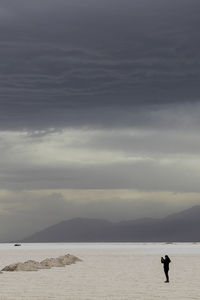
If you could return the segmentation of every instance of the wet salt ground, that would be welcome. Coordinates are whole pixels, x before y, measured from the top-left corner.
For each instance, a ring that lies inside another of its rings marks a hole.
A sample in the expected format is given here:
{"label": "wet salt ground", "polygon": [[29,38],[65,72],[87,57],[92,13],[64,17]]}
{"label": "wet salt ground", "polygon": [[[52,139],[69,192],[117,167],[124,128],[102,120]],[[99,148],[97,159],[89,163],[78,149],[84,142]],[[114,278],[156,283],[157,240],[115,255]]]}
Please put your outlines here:
{"label": "wet salt ground", "polygon": [[[161,244],[71,244],[39,244],[37,245],[22,245],[22,247],[16,248],[11,245],[0,245],[0,269],[8,264],[29,259],[41,260],[48,257],[57,257],[64,254],[70,253],[80,257],[84,261],[62,268],[55,268],[48,270],[43,270],[36,272],[17,272],[0,274],[0,299],[38,299],[42,300],[51,299],[88,300],[107,299],[112,300],[117,299],[121,300],[138,299],[146,300],[155,299],[200,299],[200,244],[194,244],[171,245]],[[170,268],[170,284],[163,283],[165,279],[162,265],[160,262],[160,257],[168,253],[172,261]]]}

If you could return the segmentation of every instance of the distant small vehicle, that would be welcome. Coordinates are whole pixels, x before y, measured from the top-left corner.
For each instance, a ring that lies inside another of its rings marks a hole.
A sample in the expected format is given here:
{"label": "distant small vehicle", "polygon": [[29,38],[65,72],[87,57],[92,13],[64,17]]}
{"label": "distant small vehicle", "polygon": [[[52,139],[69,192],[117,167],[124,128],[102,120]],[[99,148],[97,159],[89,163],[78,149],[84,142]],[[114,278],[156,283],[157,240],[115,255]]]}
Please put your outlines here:
{"label": "distant small vehicle", "polygon": [[13,245],[15,246],[21,246],[21,244],[20,243],[16,243],[16,244]]}

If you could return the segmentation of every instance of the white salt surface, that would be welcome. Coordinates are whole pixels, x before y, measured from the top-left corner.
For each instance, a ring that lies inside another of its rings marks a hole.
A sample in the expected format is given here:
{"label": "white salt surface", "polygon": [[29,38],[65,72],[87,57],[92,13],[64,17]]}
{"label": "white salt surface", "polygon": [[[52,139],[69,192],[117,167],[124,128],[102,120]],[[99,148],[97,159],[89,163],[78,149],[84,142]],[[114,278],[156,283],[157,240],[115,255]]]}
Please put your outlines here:
{"label": "white salt surface", "polygon": [[[49,270],[42,270],[35,272],[3,272],[0,276],[0,299],[7,299],[11,300],[24,299],[37,299],[41,300],[52,299],[75,300],[118,300],[144,300],[169,299],[173,300],[180,299],[200,299],[200,287],[199,283],[200,275],[200,244],[119,244],[24,244],[20,247],[16,247],[8,244],[0,244],[0,269],[9,264],[19,262],[23,262],[30,259],[36,260],[40,260],[51,257],[57,257],[69,253],[77,256],[84,261],[61,268],[53,268]],[[160,257],[166,254],[170,255],[172,262],[170,265],[170,283],[164,283],[165,278],[162,266],[160,262]]]}

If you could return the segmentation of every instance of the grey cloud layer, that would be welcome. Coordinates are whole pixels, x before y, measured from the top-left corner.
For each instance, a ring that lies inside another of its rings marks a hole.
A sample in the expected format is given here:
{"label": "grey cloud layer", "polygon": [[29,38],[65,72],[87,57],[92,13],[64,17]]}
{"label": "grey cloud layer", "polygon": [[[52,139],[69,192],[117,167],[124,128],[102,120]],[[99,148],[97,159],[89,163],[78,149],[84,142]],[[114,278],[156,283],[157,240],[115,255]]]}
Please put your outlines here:
{"label": "grey cloud layer", "polygon": [[17,170],[8,171],[1,175],[1,188],[21,190],[25,188],[29,190],[36,189],[62,189],[66,188],[81,189],[136,189],[148,191],[161,190],[165,190],[177,192],[200,192],[199,183],[199,166],[197,170],[187,165],[180,166],[176,161],[163,166],[159,162],[153,161],[151,162],[147,162],[120,164],[115,164],[114,166],[102,165],[101,167],[97,166],[81,168],[67,168],[62,169],[58,167],[42,168],[38,168],[35,170],[33,166],[31,169],[18,168]]}
{"label": "grey cloud layer", "polygon": [[[97,1],[53,1],[49,0],[37,1],[17,1],[2,1],[2,7],[1,14],[5,16],[1,21],[0,64],[1,62],[0,81],[1,128],[28,127],[56,127],[88,125],[100,125],[98,114],[104,115],[102,122],[107,126],[112,123],[108,110],[114,112],[113,120],[121,113],[121,125],[125,120],[128,112],[143,111],[149,110],[149,104],[152,110],[156,110],[156,105],[198,101],[200,90],[199,85],[200,75],[199,66],[200,62],[199,19],[200,6],[197,0],[161,2],[153,0],[137,1]],[[138,123],[145,123],[145,119],[138,121]],[[124,113],[120,112],[122,105]]]}
{"label": "grey cloud layer", "polygon": [[31,134],[23,133],[3,133],[0,141],[1,145],[0,149],[1,153],[0,162],[1,167],[0,174],[0,189],[14,190],[63,189],[137,189],[149,191],[157,190],[165,190],[177,192],[200,192],[199,185],[199,179],[200,161],[199,156],[200,144],[195,131],[192,136],[191,131],[178,130],[178,132],[168,131],[163,135],[163,131],[156,131],[150,130],[146,131],[127,129],[119,131],[91,131],[77,130],[58,132],[51,132]]}

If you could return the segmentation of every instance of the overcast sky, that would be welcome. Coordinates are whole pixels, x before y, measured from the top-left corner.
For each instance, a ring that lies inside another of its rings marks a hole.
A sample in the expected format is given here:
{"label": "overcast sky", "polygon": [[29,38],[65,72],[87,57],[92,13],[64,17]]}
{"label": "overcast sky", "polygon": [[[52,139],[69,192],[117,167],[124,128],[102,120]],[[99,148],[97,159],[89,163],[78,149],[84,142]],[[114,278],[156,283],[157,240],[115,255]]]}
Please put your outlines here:
{"label": "overcast sky", "polygon": [[103,218],[114,221],[144,217],[160,217],[196,204],[200,204],[200,79],[200,0],[24,0],[0,0],[0,185],[0,241],[22,237],[62,220],[80,216],[87,217]]}

